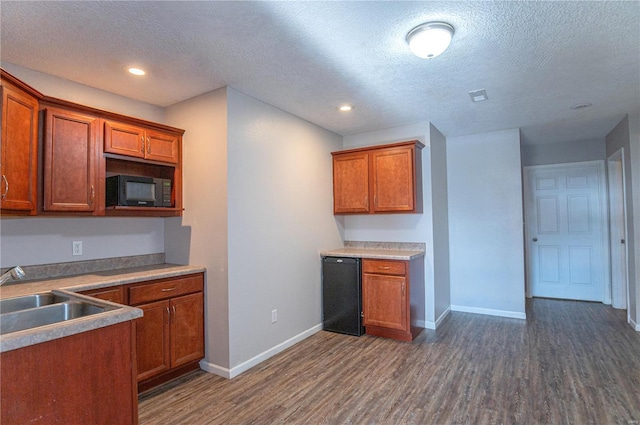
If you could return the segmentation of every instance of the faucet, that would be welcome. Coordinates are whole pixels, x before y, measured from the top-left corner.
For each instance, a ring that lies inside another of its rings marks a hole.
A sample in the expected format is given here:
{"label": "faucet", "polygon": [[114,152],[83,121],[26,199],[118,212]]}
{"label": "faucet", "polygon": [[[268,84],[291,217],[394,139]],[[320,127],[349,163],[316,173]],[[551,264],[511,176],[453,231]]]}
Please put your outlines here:
{"label": "faucet", "polygon": [[20,266],[16,266],[5,273],[1,276],[0,277],[0,285],[1,285],[8,281],[12,279],[18,280],[24,278],[26,275],[22,268]]}

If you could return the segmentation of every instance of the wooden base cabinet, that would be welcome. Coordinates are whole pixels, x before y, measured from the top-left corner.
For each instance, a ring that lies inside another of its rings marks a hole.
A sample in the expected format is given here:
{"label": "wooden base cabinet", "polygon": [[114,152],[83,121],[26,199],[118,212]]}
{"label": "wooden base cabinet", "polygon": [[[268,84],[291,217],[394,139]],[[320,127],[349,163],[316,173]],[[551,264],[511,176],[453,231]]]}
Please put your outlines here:
{"label": "wooden base cabinet", "polygon": [[3,425],[34,424],[138,424],[138,395],[135,376],[135,327],[132,322],[124,322],[102,328],[6,352],[0,354],[0,402],[1,406],[0,421]]}
{"label": "wooden base cabinet", "polygon": [[200,360],[204,357],[204,312],[203,273],[175,278],[171,278],[128,285],[126,289],[129,305],[143,309],[144,316],[136,321],[137,347],[137,378],[141,391],[149,388],[174,377],[188,370],[196,369]]}
{"label": "wooden base cabinet", "polygon": [[403,341],[412,341],[423,329],[417,325],[417,320],[424,320],[424,272],[423,259],[419,258],[409,261],[364,259],[362,263],[363,276],[362,289],[364,324],[367,334],[396,339]]}

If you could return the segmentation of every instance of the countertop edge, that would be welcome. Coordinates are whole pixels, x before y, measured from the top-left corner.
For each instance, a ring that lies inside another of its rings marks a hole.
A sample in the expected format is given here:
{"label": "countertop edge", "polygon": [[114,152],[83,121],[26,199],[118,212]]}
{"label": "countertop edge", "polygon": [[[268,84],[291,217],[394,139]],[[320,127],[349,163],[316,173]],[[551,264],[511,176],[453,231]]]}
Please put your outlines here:
{"label": "countertop edge", "polygon": [[323,257],[347,257],[367,259],[376,259],[399,260],[407,261],[424,256],[426,251],[419,250],[415,251],[405,250],[368,249],[354,248],[343,248],[333,250],[321,251],[320,254]]}

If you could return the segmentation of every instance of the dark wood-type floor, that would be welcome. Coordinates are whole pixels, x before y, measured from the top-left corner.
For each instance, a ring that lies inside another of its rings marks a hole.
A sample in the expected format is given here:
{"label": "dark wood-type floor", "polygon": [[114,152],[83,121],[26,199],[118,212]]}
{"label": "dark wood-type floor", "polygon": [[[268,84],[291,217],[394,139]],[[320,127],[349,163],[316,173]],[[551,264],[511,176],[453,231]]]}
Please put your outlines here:
{"label": "dark wood-type floor", "polygon": [[426,330],[411,344],[368,336],[354,337],[322,331],[232,380],[199,371],[140,395],[140,424],[532,424],[618,424],[627,425],[640,423],[640,335],[625,323],[625,312],[597,303],[537,299],[527,302],[527,321],[453,312],[437,331]]}

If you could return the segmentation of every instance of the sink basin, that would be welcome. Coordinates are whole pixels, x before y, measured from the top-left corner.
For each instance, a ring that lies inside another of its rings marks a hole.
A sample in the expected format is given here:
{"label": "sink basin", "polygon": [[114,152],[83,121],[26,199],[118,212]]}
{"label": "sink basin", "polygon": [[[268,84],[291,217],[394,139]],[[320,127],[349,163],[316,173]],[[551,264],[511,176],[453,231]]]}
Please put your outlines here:
{"label": "sink basin", "polygon": [[34,328],[101,313],[105,311],[115,309],[112,307],[100,306],[80,301],[68,301],[44,306],[7,313],[3,313],[0,319],[0,334],[6,334],[23,330]]}
{"label": "sink basin", "polygon": [[69,301],[70,298],[58,295],[49,292],[47,293],[43,293],[5,299],[0,300],[0,314],[4,314],[27,309]]}

